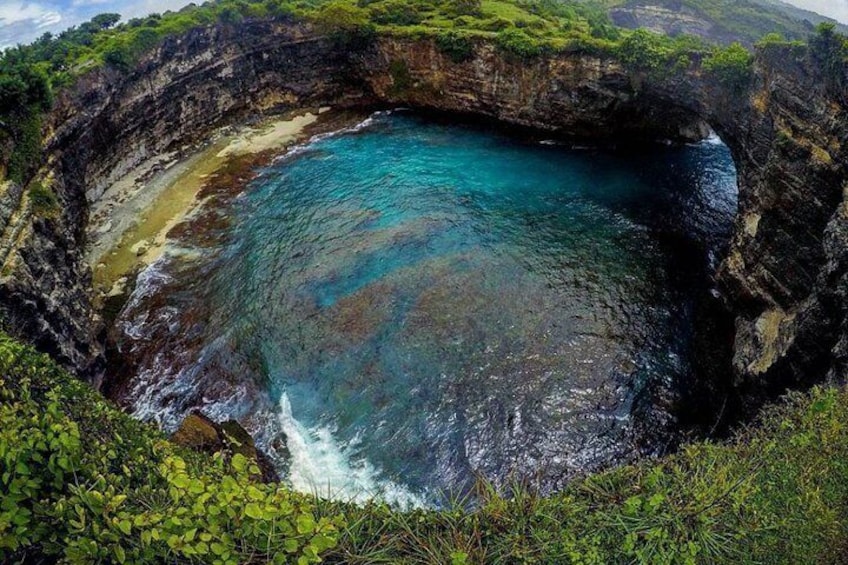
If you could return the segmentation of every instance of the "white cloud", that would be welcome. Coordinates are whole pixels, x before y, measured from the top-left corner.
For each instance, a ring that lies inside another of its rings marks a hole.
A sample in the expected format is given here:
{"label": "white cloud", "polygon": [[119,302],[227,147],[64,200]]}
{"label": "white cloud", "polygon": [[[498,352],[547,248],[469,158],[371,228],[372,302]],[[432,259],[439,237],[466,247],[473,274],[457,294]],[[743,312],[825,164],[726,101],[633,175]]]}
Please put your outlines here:
{"label": "white cloud", "polygon": [[848,25],[848,0],[783,0],[798,7],[813,11],[837,20]]}
{"label": "white cloud", "polygon": [[55,33],[88,20],[95,15],[105,12],[118,12],[125,18],[139,17],[155,12],[163,12],[169,10],[177,10],[190,3],[191,0],[14,0],[0,0],[0,50],[11,45],[33,41],[47,31]]}
{"label": "white cloud", "polygon": [[0,26],[6,26],[26,22],[30,22],[34,25],[39,28],[56,24],[62,20],[62,16],[56,11],[40,4],[28,2],[9,3],[5,2],[0,2]]}

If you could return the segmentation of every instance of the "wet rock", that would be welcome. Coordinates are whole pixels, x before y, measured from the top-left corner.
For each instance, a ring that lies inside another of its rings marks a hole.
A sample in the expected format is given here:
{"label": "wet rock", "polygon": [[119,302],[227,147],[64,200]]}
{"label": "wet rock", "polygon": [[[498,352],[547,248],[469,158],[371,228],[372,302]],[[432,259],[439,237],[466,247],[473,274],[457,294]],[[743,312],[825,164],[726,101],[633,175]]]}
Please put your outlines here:
{"label": "wet rock", "polygon": [[131,246],[131,252],[136,255],[140,257],[144,255],[150,250],[151,244],[148,240],[143,240]]}
{"label": "wet rock", "polygon": [[195,410],[186,417],[181,425],[171,438],[174,443],[183,447],[210,454],[222,452],[230,456],[237,453],[256,463],[260,470],[260,475],[256,478],[266,483],[279,482],[280,478],[276,472],[273,463],[267,455],[257,448],[253,439],[247,431],[235,420],[230,420],[219,424],[210,419],[199,411]]}

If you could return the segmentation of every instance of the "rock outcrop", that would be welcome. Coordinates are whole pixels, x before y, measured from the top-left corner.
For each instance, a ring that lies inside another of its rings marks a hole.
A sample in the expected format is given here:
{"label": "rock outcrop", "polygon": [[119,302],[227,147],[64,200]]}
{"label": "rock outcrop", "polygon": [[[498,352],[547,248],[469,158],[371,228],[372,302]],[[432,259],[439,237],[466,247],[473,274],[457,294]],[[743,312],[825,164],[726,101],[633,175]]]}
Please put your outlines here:
{"label": "rock outcrop", "polygon": [[[1,240],[10,242],[0,301],[14,330],[82,373],[93,374],[102,346],[87,291],[89,277],[81,259],[88,203],[96,200],[113,180],[148,156],[177,149],[228,122],[256,113],[319,105],[405,105],[474,115],[564,136],[620,144],[658,138],[680,140],[703,138],[709,124],[730,147],[739,172],[740,208],[730,252],[717,274],[736,319],[734,358],[736,384],[758,393],[779,391],[786,386],[844,374],[848,351],[848,253],[848,204],[845,199],[848,128],[844,101],[830,90],[804,55],[787,52],[775,59],[759,56],[750,87],[732,89],[694,65],[688,70],[661,76],[630,71],[613,59],[575,52],[525,61],[504,53],[488,42],[479,42],[468,60],[456,63],[428,39],[381,38],[365,49],[348,51],[305,26],[278,22],[246,22],[238,25],[205,28],[168,41],[127,76],[105,69],[92,72],[61,97],[50,119],[42,178],[48,179],[61,205],[60,217],[25,220],[27,236]],[[20,188],[6,187],[9,194],[21,193]]]}
{"label": "rock outcrop", "polygon": [[457,65],[428,43],[385,40],[364,66],[370,87],[379,98],[392,102],[487,116],[497,120],[600,141],[631,142],[647,137],[680,139],[700,133],[704,121],[717,131],[732,151],[739,175],[740,206],[730,253],[717,273],[736,321],[734,360],[736,384],[759,396],[829,375],[838,378],[844,375],[842,351],[848,349],[848,338],[843,330],[846,307],[844,296],[847,205],[843,194],[848,176],[844,146],[848,135],[843,102],[825,86],[827,82],[803,55],[758,58],[750,88],[732,88],[697,68],[660,77],[630,72],[613,60],[577,55],[544,58],[532,63],[516,60],[488,45],[479,46],[473,59]]}
{"label": "rock outcrop", "polygon": [[280,478],[276,471],[273,461],[264,453],[257,448],[251,436],[237,421],[229,420],[220,424],[205,416],[202,412],[194,411],[187,416],[174,434],[170,438],[172,442],[183,447],[212,455],[220,453],[229,458],[236,454],[242,455],[249,461],[256,464],[259,469],[259,474],[256,478],[265,483],[279,482]]}

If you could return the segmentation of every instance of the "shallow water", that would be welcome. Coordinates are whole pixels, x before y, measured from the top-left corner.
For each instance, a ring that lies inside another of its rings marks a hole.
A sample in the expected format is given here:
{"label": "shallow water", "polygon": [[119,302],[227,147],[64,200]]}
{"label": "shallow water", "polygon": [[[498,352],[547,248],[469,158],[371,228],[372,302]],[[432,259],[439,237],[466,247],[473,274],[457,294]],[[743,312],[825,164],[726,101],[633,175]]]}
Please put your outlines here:
{"label": "shallow water", "polygon": [[173,429],[187,410],[199,406],[215,418],[238,417],[276,459],[294,487],[345,498],[380,496],[396,503],[437,504],[445,492],[463,491],[478,473],[501,485],[513,477],[537,480],[544,488],[557,488],[572,475],[662,449],[675,435],[675,402],[692,373],[693,304],[710,291],[708,274],[726,241],[736,206],[735,171],[727,148],[715,139],[685,148],[657,147],[643,154],[625,156],[516,139],[478,126],[447,124],[404,112],[376,115],[360,128],[315,140],[268,167],[226,211],[230,223],[200,249],[185,239],[145,272],[118,322],[119,344],[136,359],[128,399],[137,415]]}

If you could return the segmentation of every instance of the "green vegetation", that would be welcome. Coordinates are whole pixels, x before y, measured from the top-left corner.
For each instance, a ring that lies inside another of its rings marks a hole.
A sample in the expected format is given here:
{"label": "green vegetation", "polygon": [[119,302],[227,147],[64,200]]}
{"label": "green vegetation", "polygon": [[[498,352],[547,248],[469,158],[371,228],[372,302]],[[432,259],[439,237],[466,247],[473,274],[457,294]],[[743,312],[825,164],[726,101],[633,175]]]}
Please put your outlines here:
{"label": "green vegetation", "polygon": [[473,41],[467,36],[453,30],[442,32],[436,36],[436,43],[439,49],[451,58],[454,62],[459,63],[469,60],[473,55]]}
{"label": "green vegetation", "polygon": [[738,41],[750,46],[768,33],[778,33],[793,40],[806,39],[814,30],[814,26],[797,12],[793,15],[775,2],[766,0],[595,0],[606,9],[638,5],[662,6],[675,11],[686,11],[714,24],[711,34],[717,37],[724,37],[728,41]]}
{"label": "green vegetation", "polygon": [[183,451],[164,440],[160,433],[129,418],[42,356],[6,337],[0,337],[0,562],[42,556],[63,558],[69,563],[319,563],[595,563],[835,563],[848,547],[848,480],[848,390],[816,388],[809,396],[795,395],[765,413],[759,426],[743,431],[733,444],[698,443],[666,459],[603,473],[575,483],[564,492],[545,499],[517,485],[507,499],[481,484],[476,509],[399,512],[377,503],[359,507],[296,494],[281,486],[253,483],[257,468],[241,455],[221,454],[214,457]]}
{"label": "green vegetation", "polygon": [[722,82],[731,88],[737,90],[742,89],[749,84],[752,76],[753,58],[752,54],[740,44],[734,43],[727,47],[719,49],[711,53],[703,62],[703,67],[705,71],[714,75]]}
{"label": "green vegetation", "polygon": [[[311,21],[347,48],[355,49],[365,47],[377,33],[435,37],[440,48],[454,60],[461,61],[471,56],[474,39],[491,39],[505,51],[524,58],[562,51],[580,51],[614,56],[621,45],[640,46],[649,50],[648,56],[654,57],[661,52],[676,60],[680,52],[708,47],[686,38],[671,39],[641,32],[637,42],[626,43],[631,34],[613,26],[602,7],[595,3],[575,0],[454,0],[447,2],[432,0],[221,0],[197,6],[192,4],[179,11],[153,15],[120,23],[118,14],[104,14],[55,36],[48,33],[30,45],[7,49],[0,58],[0,162],[7,164],[6,177],[24,183],[39,165],[41,115],[51,107],[54,90],[69,85],[80,75],[101,66],[128,73],[144,54],[154,49],[169,37],[212,24],[233,25],[248,19],[295,18]],[[659,69],[664,64],[658,59],[651,64]]]}
{"label": "green vegetation", "polygon": [[37,181],[32,183],[29,189],[29,197],[32,207],[33,212],[37,215],[43,217],[51,217],[55,215],[59,212],[59,204],[56,195],[51,189],[40,182]]}
{"label": "green vegetation", "polygon": [[[738,45],[720,50],[690,36],[666,37],[642,30],[628,31],[613,26],[607,14],[608,8],[630,4],[632,0],[347,0],[217,0],[160,15],[156,14],[120,23],[118,14],[104,14],[55,36],[46,34],[30,45],[7,49],[0,58],[0,163],[6,163],[6,177],[24,183],[40,163],[41,115],[50,108],[54,91],[73,82],[80,75],[102,65],[127,73],[141,58],[171,36],[183,34],[195,28],[213,25],[234,25],[245,20],[278,18],[308,20],[348,49],[364,48],[378,34],[434,38],[440,50],[458,63],[471,57],[476,40],[491,40],[507,53],[524,59],[564,52],[579,52],[618,58],[635,70],[656,75],[669,75],[691,67],[701,59],[724,81],[741,89],[750,66]],[[694,10],[752,42],[768,33],[776,32],[794,41],[813,32],[778,10],[766,10],[748,1],[724,0],[673,0],[673,4]],[[814,58],[826,69],[834,88],[841,88],[845,55],[844,38],[828,23],[812,39]]]}
{"label": "green vegetation", "polygon": [[817,63],[823,74],[828,88],[841,97],[845,97],[844,90],[848,80],[846,76],[846,63],[848,63],[848,38],[837,33],[833,24],[823,23],[818,26],[816,35],[809,41],[810,54]]}
{"label": "green vegetation", "polygon": [[47,359],[5,337],[0,337],[0,562],[14,562],[26,555],[58,556],[70,563],[149,563],[182,562],[226,564],[247,563],[318,563],[318,555],[337,545],[339,518],[319,517],[317,501],[283,488],[252,483],[249,476],[258,474],[258,469],[241,455],[206,457],[180,451],[156,431],[115,410],[86,386],[63,372]]}
{"label": "green vegetation", "polygon": [[[47,555],[74,563],[112,562],[155,563],[362,563],[777,563],[836,562],[848,546],[848,390],[816,389],[808,397],[797,395],[765,413],[760,426],[744,431],[732,444],[699,443],[674,456],[589,477],[546,499],[516,484],[507,498],[480,484],[476,507],[402,513],[375,502],[362,508],[294,493],[282,486],[254,484],[255,465],[233,452],[212,458],[178,449],[156,431],[132,420],[34,351],[0,335],[0,562]],[[94,67],[106,66],[113,72],[125,72],[168,37],[211,24],[229,25],[253,18],[297,18],[309,20],[330,37],[350,48],[363,48],[378,34],[432,38],[440,51],[458,63],[471,58],[478,42],[489,41],[508,54],[526,59],[565,52],[593,53],[616,59],[638,73],[661,77],[685,70],[705,72],[732,89],[744,89],[751,79],[753,56],[740,44],[719,48],[690,37],[664,37],[643,30],[627,31],[612,26],[604,7],[621,2],[537,0],[226,0],[117,24],[118,16],[107,14],[55,37],[46,35],[32,45],[8,49],[0,59],[0,150],[8,178],[24,183],[41,161],[41,119],[52,103],[53,92]],[[846,39],[825,23],[806,46],[792,33],[762,37],[756,48],[774,56],[808,57],[820,68],[833,92],[845,92]],[[60,205],[48,186],[32,182],[28,194],[34,213],[49,218]],[[403,60],[389,65],[395,89],[411,88],[414,82]],[[728,4],[726,0],[698,0],[705,12]]]}

